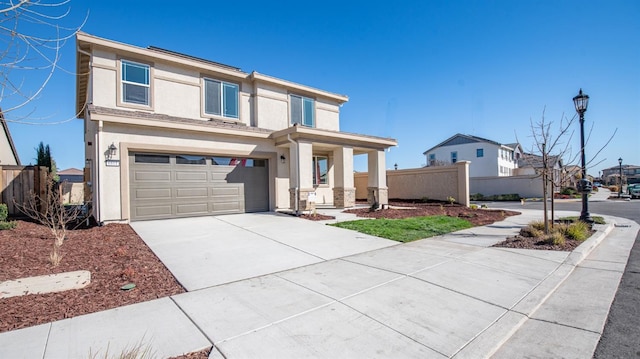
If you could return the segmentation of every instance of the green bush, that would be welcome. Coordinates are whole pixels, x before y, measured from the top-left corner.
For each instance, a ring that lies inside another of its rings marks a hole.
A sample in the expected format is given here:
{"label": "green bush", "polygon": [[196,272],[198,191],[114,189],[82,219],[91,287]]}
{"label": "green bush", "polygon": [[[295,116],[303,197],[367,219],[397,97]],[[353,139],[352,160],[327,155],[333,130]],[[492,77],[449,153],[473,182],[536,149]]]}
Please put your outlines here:
{"label": "green bush", "polygon": [[561,194],[566,195],[573,196],[571,195],[578,194],[578,191],[573,187],[564,187],[560,192]]}
{"label": "green bush", "polygon": [[572,239],[580,241],[584,241],[589,237],[590,231],[589,225],[586,223],[581,221],[577,221],[572,223],[566,228],[565,232],[566,236]]}
{"label": "green bush", "polygon": [[17,222],[13,221],[8,221],[10,222],[4,221],[0,221],[0,230],[4,230],[13,229],[17,226]]}
{"label": "green bush", "polygon": [[471,194],[470,196],[470,200],[477,201],[484,200],[484,196],[480,193],[476,193],[478,194]]}
{"label": "green bush", "polygon": [[475,210],[479,208],[477,204],[471,204],[470,207],[471,209]]}
{"label": "green bush", "polygon": [[0,222],[3,222],[7,220],[8,216],[8,209],[6,204],[2,203],[0,205]]}

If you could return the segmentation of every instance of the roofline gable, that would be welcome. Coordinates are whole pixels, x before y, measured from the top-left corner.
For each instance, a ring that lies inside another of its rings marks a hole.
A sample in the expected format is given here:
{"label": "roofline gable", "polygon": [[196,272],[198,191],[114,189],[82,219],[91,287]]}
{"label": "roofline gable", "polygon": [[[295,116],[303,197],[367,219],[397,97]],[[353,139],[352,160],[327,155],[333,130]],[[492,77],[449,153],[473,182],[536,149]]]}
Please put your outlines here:
{"label": "roofline gable", "polygon": [[21,164],[16,148],[9,130],[8,125],[4,117],[4,115],[1,109],[0,110],[0,122],[6,135],[10,148],[15,159],[17,165],[21,165]]}
{"label": "roofline gable", "polygon": [[508,147],[504,145],[495,141],[476,136],[457,133],[444,141],[432,147],[424,152],[423,151],[423,155],[425,155],[429,152],[439,147],[444,147],[449,142],[450,142],[456,138],[462,137],[463,138],[471,140],[471,142],[483,142],[499,146],[501,146]]}

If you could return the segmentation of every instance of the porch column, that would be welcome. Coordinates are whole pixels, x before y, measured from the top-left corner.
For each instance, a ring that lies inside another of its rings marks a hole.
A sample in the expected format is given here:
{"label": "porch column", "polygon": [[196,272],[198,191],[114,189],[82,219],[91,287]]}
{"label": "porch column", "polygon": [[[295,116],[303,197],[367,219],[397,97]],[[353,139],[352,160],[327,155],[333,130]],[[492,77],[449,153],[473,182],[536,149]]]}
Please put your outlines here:
{"label": "porch column", "polygon": [[351,207],[355,206],[355,190],[354,183],[353,160],[353,148],[349,147],[339,147],[333,151],[334,176],[333,197],[334,206],[341,208]]}
{"label": "porch column", "polygon": [[[308,201],[308,196],[310,192],[314,192],[313,184],[312,161],[312,145],[310,142],[298,141],[296,145],[290,146],[290,156],[291,160],[290,169],[290,207],[295,210],[304,211],[312,209]],[[297,191],[298,206],[296,207],[296,189]]]}
{"label": "porch column", "polygon": [[379,206],[388,206],[388,189],[386,181],[385,156],[384,150],[377,150],[375,151],[368,152],[368,197],[367,195],[368,203],[371,205],[377,202]]}

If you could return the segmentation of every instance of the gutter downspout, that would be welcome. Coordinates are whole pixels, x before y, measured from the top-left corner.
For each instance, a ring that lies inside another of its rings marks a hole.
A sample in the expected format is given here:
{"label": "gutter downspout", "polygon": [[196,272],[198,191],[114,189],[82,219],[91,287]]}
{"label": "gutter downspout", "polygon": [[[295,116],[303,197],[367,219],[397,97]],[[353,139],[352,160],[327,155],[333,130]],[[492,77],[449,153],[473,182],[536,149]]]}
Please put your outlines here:
{"label": "gutter downspout", "polygon": [[296,216],[300,216],[299,205],[299,197],[300,175],[300,171],[298,158],[299,156],[299,145],[297,141],[292,140],[290,134],[287,134],[288,141],[295,145],[295,159],[293,160],[295,167],[296,178],[295,195],[294,194],[295,202],[294,207]]}
{"label": "gutter downspout", "polygon": [[[92,184],[91,188],[92,194],[93,206],[92,206],[95,213],[95,219],[98,224],[103,225],[99,218],[101,217],[100,210],[100,200],[99,191],[100,185],[98,171],[99,173],[99,161],[98,163],[99,155],[98,151],[99,149],[99,138],[98,133],[101,128],[101,120],[94,135],[93,143],[94,145],[93,157],[91,164],[90,172],[92,176],[91,180]],[[92,93],[91,82],[93,58],[92,53],[82,50],[77,44],[76,51],[89,57],[89,67],[87,91],[84,106],[85,117],[84,122],[85,131],[87,126],[86,122],[88,118],[88,106],[90,93]]]}

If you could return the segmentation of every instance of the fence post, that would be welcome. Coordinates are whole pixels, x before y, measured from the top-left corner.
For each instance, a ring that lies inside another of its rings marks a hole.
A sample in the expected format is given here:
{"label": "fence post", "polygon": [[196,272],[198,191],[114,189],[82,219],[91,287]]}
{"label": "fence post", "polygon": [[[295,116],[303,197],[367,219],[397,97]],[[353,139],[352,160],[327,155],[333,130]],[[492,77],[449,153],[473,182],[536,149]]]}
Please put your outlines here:
{"label": "fence post", "polygon": [[456,161],[458,180],[458,193],[457,195],[458,203],[462,204],[467,207],[470,205],[469,174],[469,169],[470,161]]}

